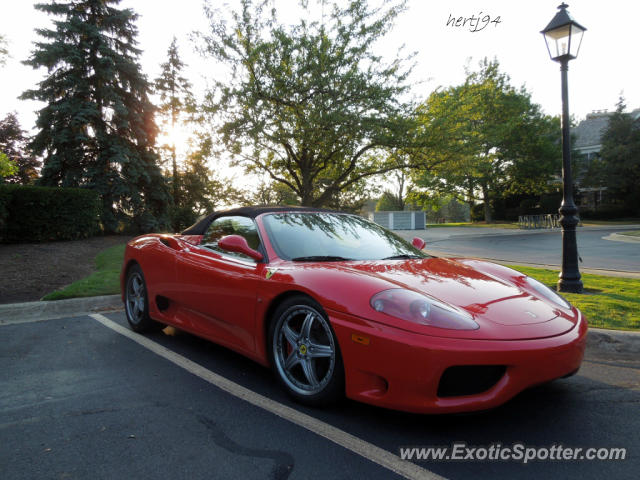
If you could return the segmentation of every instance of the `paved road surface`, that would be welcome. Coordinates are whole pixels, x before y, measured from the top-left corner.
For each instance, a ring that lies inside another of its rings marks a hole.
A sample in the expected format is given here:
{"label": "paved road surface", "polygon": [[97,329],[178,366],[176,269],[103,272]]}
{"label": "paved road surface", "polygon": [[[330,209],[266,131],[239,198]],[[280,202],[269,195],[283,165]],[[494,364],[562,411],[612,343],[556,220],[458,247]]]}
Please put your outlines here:
{"label": "paved road surface", "polygon": [[[82,317],[1,326],[0,359],[0,467],[2,480],[45,478],[121,479],[125,478],[218,479],[308,479],[345,478],[387,479],[399,477],[375,463],[316,434],[227,393],[92,318]],[[350,402],[325,410],[307,409],[294,404],[280,391],[268,370],[225,349],[186,334],[168,336],[158,332],[145,338],[202,366],[202,371],[221,375],[253,391],[397,455],[400,446],[448,446],[457,441],[477,446],[508,445],[519,441],[531,446],[626,447],[628,453],[625,461],[535,462],[525,465],[514,462],[417,462],[425,469],[451,479],[482,478],[520,478],[636,479],[640,466],[640,360],[636,359],[589,356],[577,376],[526,391],[504,406],[488,412],[467,415],[423,416],[392,412]],[[126,325],[122,312],[106,315],[118,325]]]}
{"label": "paved road surface", "polygon": [[[405,239],[419,236],[427,241],[426,250],[437,255],[441,254],[478,257],[517,263],[529,263],[543,265],[561,265],[561,231],[527,231],[481,228],[468,229],[455,228],[435,228],[424,231],[398,231]],[[579,254],[583,260],[579,268],[640,272],[640,243],[629,243],[607,240],[603,238],[621,229],[593,229],[585,227],[578,229],[577,237]]]}

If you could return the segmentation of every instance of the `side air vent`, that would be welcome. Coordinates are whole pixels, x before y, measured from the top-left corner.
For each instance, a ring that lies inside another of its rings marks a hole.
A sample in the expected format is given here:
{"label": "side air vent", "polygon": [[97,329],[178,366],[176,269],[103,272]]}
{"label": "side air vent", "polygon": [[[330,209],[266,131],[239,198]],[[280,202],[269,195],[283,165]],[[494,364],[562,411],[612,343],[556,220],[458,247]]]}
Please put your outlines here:
{"label": "side air vent", "polygon": [[157,308],[161,311],[164,311],[168,309],[170,305],[170,300],[166,297],[158,295],[157,297],[156,295],[156,304]]}
{"label": "side air vent", "polygon": [[437,395],[440,397],[450,397],[479,394],[488,390],[494,386],[502,377],[506,370],[506,366],[500,365],[473,365],[471,366],[455,366],[447,368],[444,372],[440,380]]}

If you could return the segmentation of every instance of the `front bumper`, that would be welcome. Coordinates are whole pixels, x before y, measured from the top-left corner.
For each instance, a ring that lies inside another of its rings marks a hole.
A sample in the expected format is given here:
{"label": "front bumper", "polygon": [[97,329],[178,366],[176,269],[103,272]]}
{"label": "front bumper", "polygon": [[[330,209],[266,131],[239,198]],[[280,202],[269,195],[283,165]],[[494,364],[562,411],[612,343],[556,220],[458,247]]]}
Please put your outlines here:
{"label": "front bumper", "polygon": [[[329,316],[339,343],[345,366],[346,395],[351,399],[387,408],[419,413],[449,413],[482,410],[499,406],[527,388],[575,373],[582,362],[586,343],[587,323],[580,312],[576,326],[564,334],[547,338],[511,341],[457,339],[426,336],[367,321],[344,313],[329,311]],[[496,365],[505,367],[505,374],[488,390],[470,395],[439,397],[438,392],[441,377],[447,368],[468,365]]]}

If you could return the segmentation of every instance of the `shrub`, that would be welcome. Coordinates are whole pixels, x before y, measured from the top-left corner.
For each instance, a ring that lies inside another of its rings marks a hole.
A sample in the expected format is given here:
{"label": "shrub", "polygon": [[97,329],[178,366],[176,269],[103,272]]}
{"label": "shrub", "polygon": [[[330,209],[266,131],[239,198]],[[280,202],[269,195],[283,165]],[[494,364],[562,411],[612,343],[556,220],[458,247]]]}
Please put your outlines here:
{"label": "shrub", "polygon": [[98,193],[89,189],[24,186],[18,185],[1,185],[0,190],[0,241],[5,243],[12,242],[35,242],[78,239],[93,236],[99,232],[99,222],[100,202]]}
{"label": "shrub", "polygon": [[519,207],[521,215],[537,215],[542,213],[540,208],[538,198],[526,198],[520,202]]}
{"label": "shrub", "polygon": [[625,205],[602,205],[595,209],[579,209],[579,216],[584,219],[601,220],[607,220],[622,219],[634,217],[633,209]]}
{"label": "shrub", "polygon": [[173,232],[179,232],[194,224],[198,219],[199,215],[195,212],[191,206],[185,205],[171,205],[169,211],[171,222],[171,228]]}
{"label": "shrub", "polygon": [[562,201],[562,192],[555,192],[541,195],[540,200],[540,204],[543,214],[553,214],[557,213]]}
{"label": "shrub", "polygon": [[8,206],[11,195],[10,190],[0,185],[0,239],[3,237],[2,233],[4,230],[9,213]]}
{"label": "shrub", "polygon": [[471,222],[476,222],[483,221],[484,219],[484,203],[477,203],[479,204],[474,204],[471,209],[470,216]]}

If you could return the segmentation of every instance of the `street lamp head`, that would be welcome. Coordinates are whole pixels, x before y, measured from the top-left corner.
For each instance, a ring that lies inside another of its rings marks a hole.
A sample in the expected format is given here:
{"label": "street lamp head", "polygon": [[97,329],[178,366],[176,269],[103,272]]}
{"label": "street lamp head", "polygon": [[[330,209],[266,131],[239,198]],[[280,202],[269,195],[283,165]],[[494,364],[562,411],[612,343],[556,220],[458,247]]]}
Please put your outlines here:
{"label": "street lamp head", "polygon": [[555,61],[567,61],[577,57],[582,39],[583,33],[586,29],[575,21],[566,10],[568,5],[563,3],[557,7],[559,10],[547,26],[541,32],[544,36],[551,59]]}

